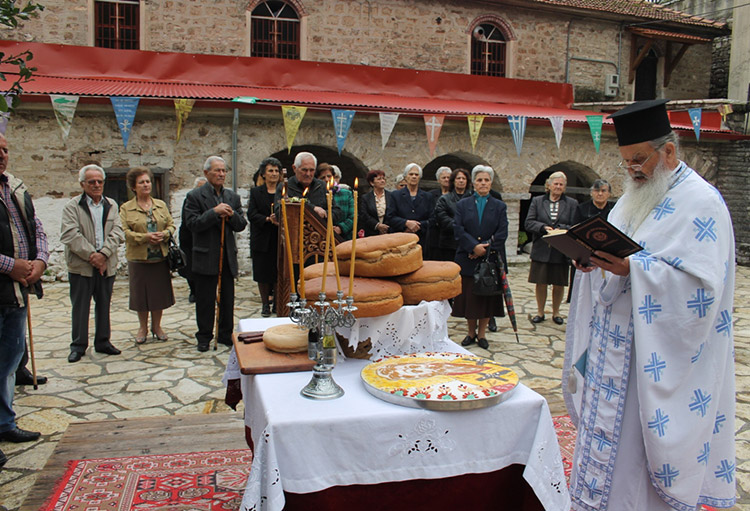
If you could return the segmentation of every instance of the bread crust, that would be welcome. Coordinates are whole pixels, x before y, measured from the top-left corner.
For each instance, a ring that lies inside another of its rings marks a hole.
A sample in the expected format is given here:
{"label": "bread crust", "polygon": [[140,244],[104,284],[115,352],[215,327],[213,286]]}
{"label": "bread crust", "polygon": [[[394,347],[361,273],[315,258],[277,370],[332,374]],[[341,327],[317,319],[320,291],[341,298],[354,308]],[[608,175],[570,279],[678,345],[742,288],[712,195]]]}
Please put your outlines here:
{"label": "bread crust", "polygon": [[[408,233],[394,233],[357,239],[356,246],[355,277],[391,277],[413,272],[422,267],[422,248],[418,243],[419,239],[416,234]],[[352,245],[350,240],[337,245],[337,251],[340,269],[343,274],[348,274],[350,266],[350,260]]]}
{"label": "bread crust", "polygon": [[[393,313],[402,307],[404,302],[401,287],[397,282],[383,279],[363,278],[355,278],[353,287],[354,305],[358,309],[352,313],[356,318],[377,317]],[[306,280],[305,293],[308,304],[316,302],[322,285],[322,276]],[[336,298],[337,285],[335,277],[329,275],[326,282],[326,295],[327,301],[331,302]],[[345,294],[348,293],[349,281],[348,277],[341,277],[341,284]]]}
{"label": "bread crust", "polygon": [[405,305],[415,305],[424,300],[444,300],[453,298],[461,293],[462,285],[459,265],[449,261],[425,261],[422,267],[414,272],[393,278],[402,286],[402,294]]}
{"label": "bread crust", "polygon": [[266,348],[272,351],[282,353],[294,353],[306,351],[308,347],[308,329],[299,327],[294,324],[283,324],[270,327],[263,332],[263,342]]}

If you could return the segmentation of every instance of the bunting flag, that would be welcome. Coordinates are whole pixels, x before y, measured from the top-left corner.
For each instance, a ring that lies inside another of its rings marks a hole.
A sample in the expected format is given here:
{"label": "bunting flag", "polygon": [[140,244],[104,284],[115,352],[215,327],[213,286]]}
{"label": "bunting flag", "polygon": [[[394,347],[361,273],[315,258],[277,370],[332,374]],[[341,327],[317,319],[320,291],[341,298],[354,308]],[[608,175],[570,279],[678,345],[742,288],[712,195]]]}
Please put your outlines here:
{"label": "bunting flag", "polygon": [[380,113],[380,129],[381,133],[382,149],[384,149],[388,141],[398,119],[400,113]]}
{"label": "bunting flag", "polygon": [[11,114],[9,110],[12,105],[13,99],[13,95],[9,94],[2,94],[3,97],[7,106],[6,111],[0,111],[0,134],[5,135],[7,127]]}
{"label": "bunting flag", "polygon": [[134,119],[140,98],[136,97],[110,97],[113,107],[118,125],[122,138],[125,150],[127,148],[130,134],[132,130]]}
{"label": "bunting flag", "polygon": [[520,156],[522,148],[523,140],[525,133],[526,124],[527,118],[526,116],[508,116],[508,121],[518,156]]}
{"label": "bunting flag", "polygon": [[282,105],[282,112],[288,150],[289,154],[295,138],[307,109],[308,107],[288,105]]}
{"label": "bunting flag", "polygon": [[425,114],[424,117],[427,137],[431,156],[433,156],[435,151],[437,142],[444,122],[445,115],[429,115]]}
{"label": "bunting flag", "polygon": [[54,113],[57,121],[63,133],[63,140],[67,139],[79,98],[78,96],[64,95],[50,95]]}
{"label": "bunting flag", "polygon": [[589,125],[590,130],[591,134],[595,147],[597,154],[600,150],[600,145],[602,129],[603,117],[602,115],[587,115],[586,118]]}
{"label": "bunting flag", "polygon": [[179,143],[181,137],[182,125],[186,122],[196,100],[190,99],[174,99],[175,106],[177,119],[177,136],[176,143]]}
{"label": "bunting flag", "polygon": [[690,119],[692,123],[697,141],[700,137],[700,132],[702,117],[702,108],[689,108],[688,111]]}
{"label": "bunting flag", "polygon": [[474,150],[478,137],[480,131],[485,117],[484,115],[468,115],[467,119],[469,126],[470,135],[472,146],[472,150]]}
{"label": "bunting flag", "polygon": [[563,130],[564,120],[564,116],[550,116],[549,119],[553,128],[554,133],[557,146],[559,150],[560,146]]}
{"label": "bunting flag", "polygon": [[340,155],[345,143],[349,131],[351,127],[352,121],[356,111],[352,110],[345,110],[331,109],[336,137],[338,153]]}

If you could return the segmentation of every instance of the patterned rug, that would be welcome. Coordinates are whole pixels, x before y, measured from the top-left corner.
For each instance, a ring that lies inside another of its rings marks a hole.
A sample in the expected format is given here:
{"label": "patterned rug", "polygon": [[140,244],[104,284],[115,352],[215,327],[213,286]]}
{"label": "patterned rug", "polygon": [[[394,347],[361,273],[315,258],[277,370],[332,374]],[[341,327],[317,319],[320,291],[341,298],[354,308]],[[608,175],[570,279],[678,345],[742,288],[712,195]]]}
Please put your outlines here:
{"label": "patterned rug", "polygon": [[564,471],[568,484],[571,473],[573,456],[576,440],[576,429],[568,415],[552,417],[562,457]]}
{"label": "patterned rug", "polygon": [[148,510],[196,510],[227,511],[239,509],[250,469],[252,458],[251,450],[230,450],[224,451],[163,455],[156,455],[71,461],[69,468],[45,506],[43,511]]}

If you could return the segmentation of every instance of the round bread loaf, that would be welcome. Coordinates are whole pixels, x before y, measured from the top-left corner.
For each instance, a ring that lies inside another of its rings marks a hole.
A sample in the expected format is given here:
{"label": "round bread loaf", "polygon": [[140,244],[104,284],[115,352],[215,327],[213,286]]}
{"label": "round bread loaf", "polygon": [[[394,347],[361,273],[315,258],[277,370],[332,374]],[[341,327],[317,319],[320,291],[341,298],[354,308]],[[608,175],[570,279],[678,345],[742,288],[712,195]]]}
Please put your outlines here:
{"label": "round bread loaf", "polygon": [[308,329],[300,327],[294,324],[283,324],[270,327],[263,332],[263,342],[266,348],[274,352],[287,353],[303,352],[307,350],[308,346]]}
{"label": "round bread loaf", "polygon": [[448,261],[424,261],[423,266],[417,271],[393,278],[402,286],[402,294],[405,305],[415,305],[424,300],[444,300],[458,296],[461,292],[462,287],[459,264]]}
{"label": "round bread loaf", "polygon": [[[401,292],[401,286],[396,282],[384,279],[362,278],[355,278],[353,289],[354,305],[358,309],[352,313],[358,318],[383,316],[397,311],[404,304]],[[316,302],[322,285],[322,276],[305,281],[305,294],[308,304]],[[326,298],[330,302],[335,299],[337,288],[335,276],[328,276],[326,283]],[[341,277],[341,283],[344,293],[348,293],[349,281],[348,277]]]}
{"label": "round bread loaf", "polygon": [[[391,277],[413,272],[422,267],[422,248],[418,243],[419,237],[412,233],[393,233],[357,239],[355,249],[355,277]],[[337,252],[341,274],[348,275],[352,248],[352,240],[337,244]]]}
{"label": "round bread loaf", "polygon": [[[318,277],[322,277],[323,273],[323,269],[324,263],[319,263],[313,264],[304,268],[304,275],[306,280]],[[329,262],[327,272],[329,276],[335,275],[335,270],[334,265],[330,260]]]}

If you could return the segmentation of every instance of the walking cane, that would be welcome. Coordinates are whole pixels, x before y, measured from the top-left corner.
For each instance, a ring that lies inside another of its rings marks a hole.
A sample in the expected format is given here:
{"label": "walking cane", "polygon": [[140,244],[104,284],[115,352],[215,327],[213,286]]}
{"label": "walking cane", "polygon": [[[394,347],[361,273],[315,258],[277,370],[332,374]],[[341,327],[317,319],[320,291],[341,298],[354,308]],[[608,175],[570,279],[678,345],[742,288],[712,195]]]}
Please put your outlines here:
{"label": "walking cane", "polygon": [[28,327],[29,349],[29,354],[31,361],[32,368],[33,388],[34,390],[38,390],[37,376],[35,362],[34,349],[32,328],[32,324],[30,304],[30,295],[27,299],[27,323]]}
{"label": "walking cane", "polygon": [[224,242],[225,236],[225,229],[226,217],[222,217],[221,230],[221,240],[218,276],[215,321],[215,334],[213,351],[217,350],[219,330],[219,320],[221,296],[221,286],[223,263]]}

